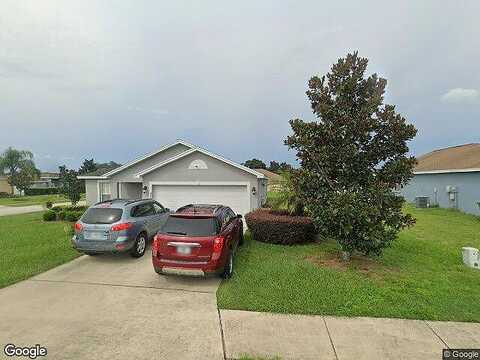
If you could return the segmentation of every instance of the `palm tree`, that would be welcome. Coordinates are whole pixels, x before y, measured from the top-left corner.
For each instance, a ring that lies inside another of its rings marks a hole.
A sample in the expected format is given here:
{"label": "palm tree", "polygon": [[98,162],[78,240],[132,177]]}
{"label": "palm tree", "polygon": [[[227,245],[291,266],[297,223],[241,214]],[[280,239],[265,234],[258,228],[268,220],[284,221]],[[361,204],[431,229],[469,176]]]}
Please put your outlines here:
{"label": "palm tree", "polygon": [[[15,182],[14,180],[17,176],[23,169],[28,170],[34,169],[38,176],[39,171],[36,168],[33,159],[33,153],[27,150],[17,150],[9,146],[0,157],[0,174],[8,175],[10,185],[15,186]],[[13,188],[12,191],[13,194]]]}

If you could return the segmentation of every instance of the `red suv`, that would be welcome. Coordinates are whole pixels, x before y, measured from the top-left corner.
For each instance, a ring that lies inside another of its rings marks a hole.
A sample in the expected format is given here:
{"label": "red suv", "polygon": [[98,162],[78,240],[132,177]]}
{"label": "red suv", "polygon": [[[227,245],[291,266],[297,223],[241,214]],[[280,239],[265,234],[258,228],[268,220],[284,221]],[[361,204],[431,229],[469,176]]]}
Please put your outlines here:
{"label": "red suv", "polygon": [[230,278],[233,273],[233,260],[237,247],[243,243],[243,223],[241,215],[236,215],[229,207],[221,205],[185,205],[170,216],[155,237],[152,247],[152,260],[155,271],[160,274],[204,275],[217,274],[225,278]]}

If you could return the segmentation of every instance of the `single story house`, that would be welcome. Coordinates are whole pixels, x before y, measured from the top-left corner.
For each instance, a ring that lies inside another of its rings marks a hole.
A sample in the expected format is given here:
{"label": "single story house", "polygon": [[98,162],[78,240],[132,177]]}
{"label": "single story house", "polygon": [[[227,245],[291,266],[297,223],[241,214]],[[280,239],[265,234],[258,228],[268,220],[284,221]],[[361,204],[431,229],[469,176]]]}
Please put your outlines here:
{"label": "single story house", "polygon": [[258,172],[262,173],[268,180],[268,191],[277,190],[279,189],[281,182],[282,178],[283,177],[278,174],[266,169],[254,169]]}
{"label": "single story house", "polygon": [[0,176],[0,193],[4,193],[11,194],[13,193],[13,188],[8,182],[8,177],[6,176]]}
{"label": "single story house", "polygon": [[42,172],[37,180],[33,181],[33,182],[30,187],[30,188],[35,189],[45,189],[54,188],[58,187],[59,175],[58,173],[44,172]]}
{"label": "single story house", "polygon": [[244,214],[260,207],[266,202],[266,197],[268,181],[264,175],[254,170],[241,165],[182,140],[178,140],[174,143],[164,146],[157,150],[100,175],[85,174],[77,178],[85,180],[86,190],[86,201],[89,205],[97,202],[114,198],[136,199],[141,198],[153,198],[164,206],[174,210],[184,205],[192,203],[208,203],[223,204],[231,207],[236,213]]}
{"label": "single story house", "polygon": [[462,145],[436,150],[421,156],[417,160],[418,162],[414,170],[414,177],[409,183],[400,190],[408,202],[415,202],[416,197],[427,197],[431,207],[437,205],[441,207],[458,209],[468,213],[480,215],[480,144],[476,143]]}

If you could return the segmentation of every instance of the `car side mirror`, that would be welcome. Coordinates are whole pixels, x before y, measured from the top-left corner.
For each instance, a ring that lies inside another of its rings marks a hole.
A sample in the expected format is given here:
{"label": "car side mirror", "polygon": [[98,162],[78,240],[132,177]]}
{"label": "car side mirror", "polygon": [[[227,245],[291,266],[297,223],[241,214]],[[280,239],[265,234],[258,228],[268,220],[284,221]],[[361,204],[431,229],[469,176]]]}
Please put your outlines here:
{"label": "car side mirror", "polygon": [[243,216],[241,214],[237,214],[237,218],[241,219]]}

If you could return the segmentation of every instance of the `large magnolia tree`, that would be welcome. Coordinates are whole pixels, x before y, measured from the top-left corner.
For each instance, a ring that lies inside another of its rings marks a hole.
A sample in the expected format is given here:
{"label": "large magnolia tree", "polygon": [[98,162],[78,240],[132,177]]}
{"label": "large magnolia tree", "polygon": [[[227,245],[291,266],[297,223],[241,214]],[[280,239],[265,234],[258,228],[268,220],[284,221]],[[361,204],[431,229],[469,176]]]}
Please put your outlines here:
{"label": "large magnolia tree", "polygon": [[416,135],[416,129],[395,111],[395,106],[383,103],[387,81],[375,74],[365,77],[368,59],[359,57],[357,52],[339,59],[326,76],[310,78],[307,93],[313,112],[318,119],[310,123],[297,119],[290,121],[293,132],[284,143],[296,151],[302,167],[293,179],[301,201],[306,204],[306,209],[322,235],[335,238],[341,246],[346,259],[355,250],[368,254],[378,254],[395,239],[401,229],[414,223],[414,218],[402,212],[403,198],[394,189],[407,183],[412,177],[416,159],[408,154],[407,142]]}

